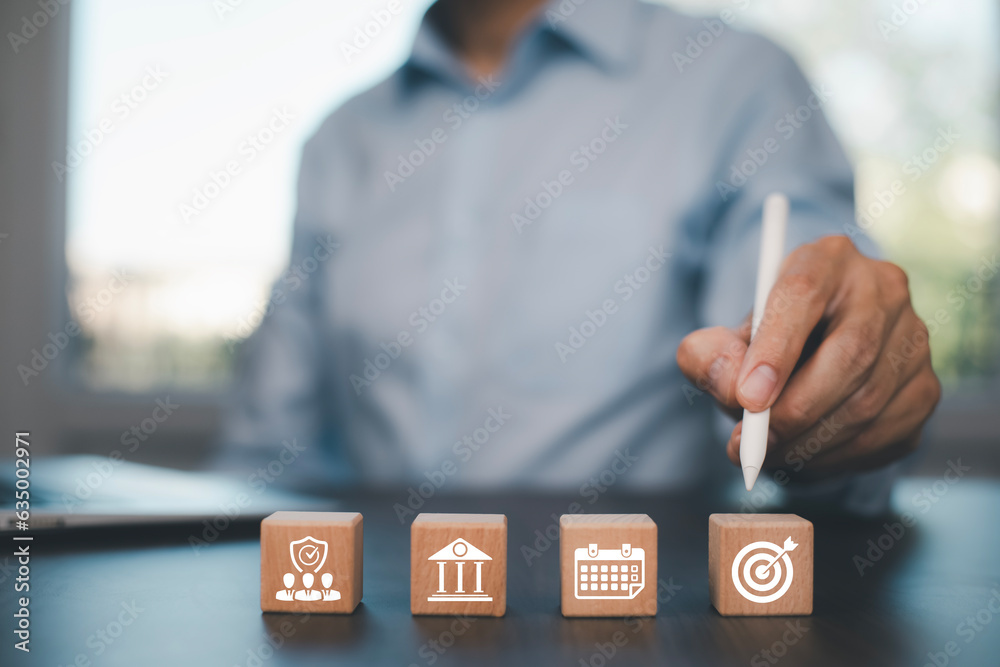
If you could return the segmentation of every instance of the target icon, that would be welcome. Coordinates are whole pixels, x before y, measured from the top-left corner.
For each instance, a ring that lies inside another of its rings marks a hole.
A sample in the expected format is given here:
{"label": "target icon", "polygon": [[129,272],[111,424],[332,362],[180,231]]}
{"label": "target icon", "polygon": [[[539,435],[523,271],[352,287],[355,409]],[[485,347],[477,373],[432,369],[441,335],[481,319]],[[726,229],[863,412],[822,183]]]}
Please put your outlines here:
{"label": "target icon", "polygon": [[734,559],[732,567],[732,576],[735,587],[744,598],[754,603],[769,603],[779,599],[789,590],[793,580],[793,567],[789,553],[799,546],[789,536],[782,546],[766,541],[753,542],[741,549]]}

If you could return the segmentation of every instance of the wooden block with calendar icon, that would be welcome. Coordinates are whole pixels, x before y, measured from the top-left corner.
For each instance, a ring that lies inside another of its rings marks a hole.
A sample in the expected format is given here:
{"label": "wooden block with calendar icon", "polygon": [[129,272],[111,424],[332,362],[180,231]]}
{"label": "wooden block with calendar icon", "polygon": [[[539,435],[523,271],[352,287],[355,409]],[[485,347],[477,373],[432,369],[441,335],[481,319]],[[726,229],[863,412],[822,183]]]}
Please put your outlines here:
{"label": "wooden block with calendar icon", "polygon": [[657,609],[657,526],[646,514],[564,515],[560,518],[561,612],[566,617],[597,617],[654,616]]}

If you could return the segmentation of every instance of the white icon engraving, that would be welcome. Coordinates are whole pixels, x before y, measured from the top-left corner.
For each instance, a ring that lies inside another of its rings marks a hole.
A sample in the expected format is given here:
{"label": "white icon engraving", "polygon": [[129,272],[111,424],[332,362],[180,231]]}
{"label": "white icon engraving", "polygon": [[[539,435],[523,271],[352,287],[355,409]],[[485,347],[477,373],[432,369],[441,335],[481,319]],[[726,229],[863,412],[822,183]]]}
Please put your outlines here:
{"label": "white icon engraving", "polygon": [[341,599],[341,595],[339,591],[332,589],[333,577],[331,573],[327,572],[322,574],[321,581],[323,589],[322,592],[322,597],[324,601],[333,601]]}
{"label": "white icon engraving", "polygon": [[325,542],[308,536],[302,539],[291,542],[289,548],[293,566],[300,572],[310,571],[315,572],[319,570],[325,562],[329,545]]}
{"label": "white icon engraving", "polygon": [[576,599],[633,599],[645,586],[644,548],[633,548],[629,543],[623,543],[619,549],[599,549],[597,544],[591,544],[586,548],[575,549],[574,568],[575,594]]}
{"label": "white icon engraving", "polygon": [[322,599],[322,594],[317,590],[313,590],[314,576],[312,573],[305,573],[302,577],[304,590],[295,591],[294,600],[307,601],[316,601]]}
{"label": "white icon engraving", "polygon": [[284,590],[279,590],[276,595],[276,599],[282,601],[290,601],[294,599],[294,595],[295,575],[291,573],[284,573],[283,578]]}
{"label": "white icon engraving", "polygon": [[799,546],[789,536],[782,546],[766,541],[754,542],[744,547],[734,558],[732,569],[733,583],[740,594],[749,601],[757,603],[770,603],[782,597],[789,589],[793,580],[793,566],[789,553]]}
{"label": "white icon engraving", "polygon": [[302,574],[302,588],[296,589],[296,575],[292,572],[287,572],[282,576],[283,589],[277,591],[275,598],[280,601],[333,601],[341,599],[340,592],[332,588],[334,575],[325,571],[320,577],[321,588],[315,588],[316,574],[326,562],[329,550],[329,546],[327,542],[308,536],[289,543],[289,553],[292,566]]}
{"label": "white icon engraving", "polygon": [[[482,567],[484,562],[493,560],[490,556],[464,539],[459,538],[429,557],[428,561],[437,562],[438,568],[438,587],[436,592],[427,598],[429,602],[483,601],[488,603],[494,599],[482,590]],[[455,590],[449,591],[446,587],[446,571],[448,563],[454,563],[456,571]],[[465,591],[466,579],[470,575],[474,576],[474,583],[475,587],[473,591]],[[465,570],[466,562],[473,566],[474,572],[467,574]]]}

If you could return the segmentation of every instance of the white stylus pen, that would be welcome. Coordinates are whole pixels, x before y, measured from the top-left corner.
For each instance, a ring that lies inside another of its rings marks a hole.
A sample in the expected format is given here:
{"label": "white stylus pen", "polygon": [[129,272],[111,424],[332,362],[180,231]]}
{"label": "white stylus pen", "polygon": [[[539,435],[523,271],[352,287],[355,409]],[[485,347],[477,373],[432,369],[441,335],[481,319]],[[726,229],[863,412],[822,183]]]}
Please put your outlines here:
{"label": "white stylus pen", "polygon": [[[764,203],[761,240],[751,332],[751,340],[756,336],[770,292],[776,280],[784,254],[784,246],[789,208],[788,198],[776,193],[768,196]],[[752,490],[764,461],[767,447],[770,409],[755,413],[744,409],[740,447],[740,459],[747,492]]]}

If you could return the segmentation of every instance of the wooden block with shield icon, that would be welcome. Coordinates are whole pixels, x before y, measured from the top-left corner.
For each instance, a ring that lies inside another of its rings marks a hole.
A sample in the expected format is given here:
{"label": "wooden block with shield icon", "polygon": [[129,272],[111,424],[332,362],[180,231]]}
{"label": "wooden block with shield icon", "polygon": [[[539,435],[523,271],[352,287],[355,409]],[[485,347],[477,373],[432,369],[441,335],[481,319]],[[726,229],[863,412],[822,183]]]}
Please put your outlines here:
{"label": "wooden block with shield icon", "polygon": [[261,610],[269,612],[352,613],[362,599],[363,558],[363,519],[359,512],[287,512],[281,511],[266,517],[261,524]]}

